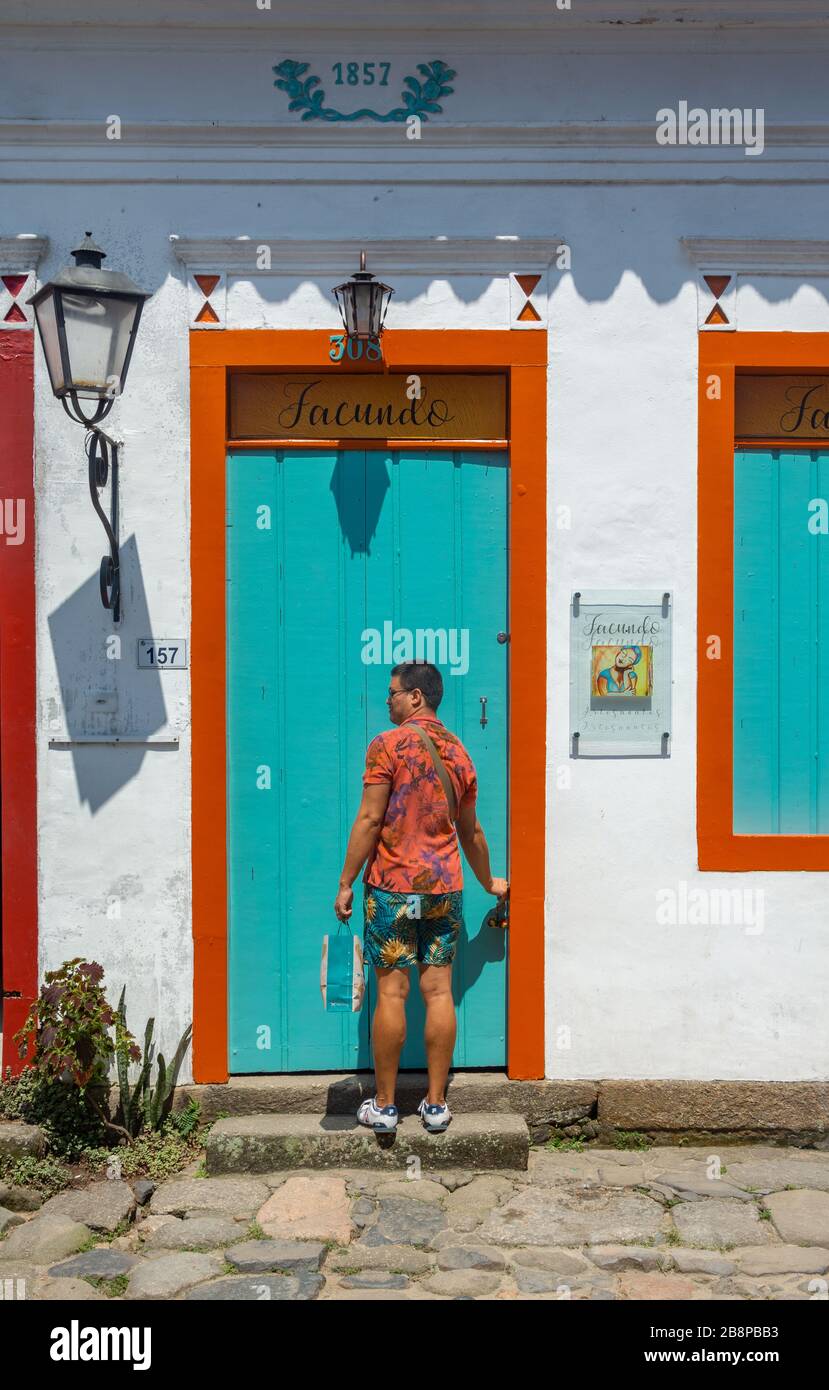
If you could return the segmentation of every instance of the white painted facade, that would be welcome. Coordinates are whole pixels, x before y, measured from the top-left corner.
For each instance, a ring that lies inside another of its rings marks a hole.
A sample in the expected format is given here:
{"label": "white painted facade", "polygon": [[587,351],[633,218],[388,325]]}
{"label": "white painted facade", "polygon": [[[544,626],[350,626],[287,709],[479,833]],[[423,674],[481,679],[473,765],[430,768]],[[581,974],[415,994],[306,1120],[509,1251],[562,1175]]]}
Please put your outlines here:
{"label": "white painted facade", "polygon": [[[388,327],[513,327],[510,273],[549,269],[542,306],[549,338],[549,407],[546,1075],[558,1078],[826,1079],[829,1075],[827,881],[822,873],[700,874],[696,840],[696,542],[698,286],[700,270],[736,272],[736,330],[829,331],[829,133],[824,98],[829,25],[821,3],[584,4],[433,4],[417,15],[404,3],[351,6],[346,29],[341,7],[314,0],[262,10],[251,0],[75,4],[71,26],[56,0],[33,7],[7,0],[3,22],[4,80],[0,94],[0,236],[48,238],[37,272],[41,284],[59,269],[87,226],[117,267],[150,291],[126,390],[106,426],[123,440],[121,483],[125,655],[142,635],[189,637],[189,470],[188,333],[194,311],[193,271],[219,273],[217,329],[339,327],[330,287],[353,270],[360,247],[396,287]],[[134,1030],[152,1013],[167,1056],[192,1014],[189,671],[154,676],[105,655],[111,623],[96,594],[104,537],[87,495],[81,433],[52,398],[39,345],[36,349],[38,768],[40,972],[75,954],[100,959],[112,989],[124,982]],[[569,603],[573,589],[670,589],[675,605],[673,741],[669,760],[572,760],[569,755]],[[310,62],[333,102],[332,63],[384,55],[394,67],[387,103],[397,99],[396,75],[438,56],[457,71],[453,93],[416,142],[399,125],[302,123],[273,84],[272,65],[287,56]],[[698,107],[764,107],[765,151],[752,157],[741,147],[663,148],[655,142],[656,111],[685,99]],[[657,893],[682,884],[709,889],[752,886],[765,891],[763,929],[657,925]],[[130,732],[166,744],[54,748],[49,739]],[[256,270],[255,247],[271,247],[272,271]],[[572,269],[555,268],[559,242],[571,248]],[[121,118],[121,139],[106,138],[113,115]]]}

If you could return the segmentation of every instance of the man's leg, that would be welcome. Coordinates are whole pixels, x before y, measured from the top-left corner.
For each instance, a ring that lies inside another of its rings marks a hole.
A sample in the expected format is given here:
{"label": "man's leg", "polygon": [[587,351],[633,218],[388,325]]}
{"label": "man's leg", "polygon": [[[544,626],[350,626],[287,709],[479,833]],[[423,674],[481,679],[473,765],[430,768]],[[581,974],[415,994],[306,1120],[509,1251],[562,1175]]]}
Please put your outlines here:
{"label": "man's leg", "polygon": [[452,963],[442,965],[419,964],[420,986],[426,1008],[425,1038],[428,1072],[428,1083],[427,1102],[431,1104],[446,1104],[446,1085],[456,1038],[456,1015],[451,983]]}
{"label": "man's leg", "polygon": [[372,1043],[374,1055],[377,1105],[381,1107],[394,1104],[396,1083],[400,1055],[406,1035],[405,1003],[409,990],[409,968],[375,968],[378,994],[372,1025]]}

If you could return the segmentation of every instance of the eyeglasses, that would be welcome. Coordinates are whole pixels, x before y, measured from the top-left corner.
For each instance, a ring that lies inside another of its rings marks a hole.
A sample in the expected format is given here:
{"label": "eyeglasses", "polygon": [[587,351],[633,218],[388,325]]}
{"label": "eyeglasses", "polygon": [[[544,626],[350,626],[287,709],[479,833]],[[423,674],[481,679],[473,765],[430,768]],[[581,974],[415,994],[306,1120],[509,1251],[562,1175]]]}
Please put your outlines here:
{"label": "eyeglasses", "polygon": [[408,693],[402,689],[395,690],[389,689],[387,693],[389,703],[397,694]]}

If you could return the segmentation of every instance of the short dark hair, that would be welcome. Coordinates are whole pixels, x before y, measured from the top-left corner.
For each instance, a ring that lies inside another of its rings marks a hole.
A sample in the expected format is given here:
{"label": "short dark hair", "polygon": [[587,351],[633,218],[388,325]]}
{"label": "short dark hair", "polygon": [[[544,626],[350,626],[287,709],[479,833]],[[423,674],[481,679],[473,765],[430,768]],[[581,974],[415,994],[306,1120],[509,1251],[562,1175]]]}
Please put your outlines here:
{"label": "short dark hair", "polygon": [[426,662],[411,661],[398,664],[391,670],[391,675],[399,677],[401,686],[407,693],[416,688],[420,689],[425,701],[430,708],[436,711],[441,703],[444,691],[443,680],[439,669],[433,664]]}

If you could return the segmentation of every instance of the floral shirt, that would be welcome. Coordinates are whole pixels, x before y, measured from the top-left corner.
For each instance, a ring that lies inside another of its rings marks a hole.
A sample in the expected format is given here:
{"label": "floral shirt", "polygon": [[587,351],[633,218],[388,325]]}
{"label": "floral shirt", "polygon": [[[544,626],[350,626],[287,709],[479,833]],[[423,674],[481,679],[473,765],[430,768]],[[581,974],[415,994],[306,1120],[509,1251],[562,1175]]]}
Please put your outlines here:
{"label": "floral shirt", "polygon": [[389,783],[391,790],[384,822],[375,850],[366,867],[363,882],[392,892],[444,893],[463,889],[463,874],[456,830],[452,823],[446,796],[428,750],[410,724],[422,724],[437,748],[452,783],[458,808],[477,798],[477,780],[473,764],[461,741],[446,729],[436,715],[412,715],[400,725],[377,736],[368,746],[363,785]]}

